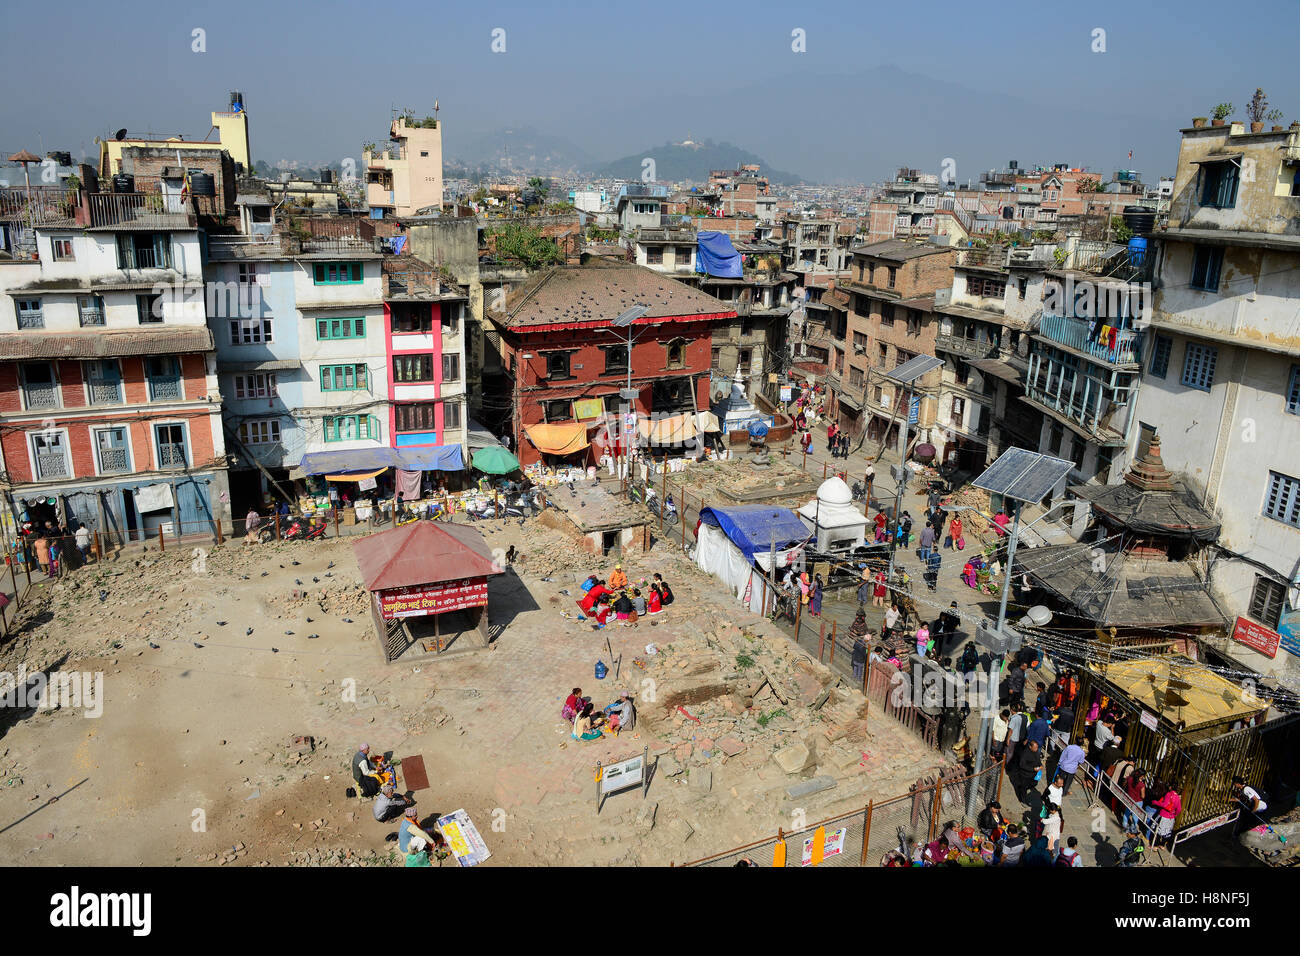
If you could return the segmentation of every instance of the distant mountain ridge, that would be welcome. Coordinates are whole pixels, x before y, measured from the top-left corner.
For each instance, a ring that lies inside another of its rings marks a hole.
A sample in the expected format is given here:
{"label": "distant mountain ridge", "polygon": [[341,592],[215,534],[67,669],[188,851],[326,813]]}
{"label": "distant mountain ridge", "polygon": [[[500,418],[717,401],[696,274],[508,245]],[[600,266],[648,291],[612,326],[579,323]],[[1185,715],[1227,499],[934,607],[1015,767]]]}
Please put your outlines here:
{"label": "distant mountain ridge", "polygon": [[612,161],[596,168],[594,172],[597,176],[630,179],[641,179],[646,158],[654,160],[654,179],[662,181],[707,181],[712,170],[734,170],[743,165],[757,164],[772,183],[790,184],[802,182],[803,178],[793,173],[771,168],[757,155],[728,142],[714,143],[711,139],[700,143],[666,143]]}

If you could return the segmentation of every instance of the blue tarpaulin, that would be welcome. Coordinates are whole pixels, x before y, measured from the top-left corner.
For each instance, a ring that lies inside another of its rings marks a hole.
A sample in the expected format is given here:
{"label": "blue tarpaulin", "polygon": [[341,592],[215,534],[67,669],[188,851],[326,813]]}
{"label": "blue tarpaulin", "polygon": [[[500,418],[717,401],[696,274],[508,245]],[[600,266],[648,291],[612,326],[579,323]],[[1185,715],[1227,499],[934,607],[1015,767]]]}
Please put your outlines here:
{"label": "blue tarpaulin", "polygon": [[337,474],[352,472],[370,472],[387,467],[394,467],[410,471],[457,471],[465,468],[460,445],[422,446],[399,448],[378,447],[309,453],[303,456],[299,467],[306,475]]}
{"label": "blue tarpaulin", "polygon": [[697,251],[696,272],[723,278],[743,278],[743,273],[741,256],[734,248],[729,237],[724,233],[713,231],[702,231],[697,234]]}
{"label": "blue tarpaulin", "polygon": [[778,552],[807,541],[810,536],[807,528],[795,512],[785,508],[763,505],[745,505],[725,508],[706,507],[700,510],[699,517],[702,524],[720,528],[744,555],[751,560],[756,553],[766,553],[774,547]]}

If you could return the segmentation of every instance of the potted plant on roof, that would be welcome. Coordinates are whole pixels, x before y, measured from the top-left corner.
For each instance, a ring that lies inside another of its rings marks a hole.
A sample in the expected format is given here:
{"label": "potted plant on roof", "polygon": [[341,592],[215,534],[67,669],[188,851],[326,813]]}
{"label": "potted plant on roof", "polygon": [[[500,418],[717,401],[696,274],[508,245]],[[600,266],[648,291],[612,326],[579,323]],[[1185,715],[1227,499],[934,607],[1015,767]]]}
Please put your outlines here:
{"label": "potted plant on roof", "polygon": [[1265,114],[1264,119],[1272,124],[1271,132],[1281,132],[1286,128],[1279,124],[1284,116],[1283,111],[1274,109]]}
{"label": "potted plant on roof", "polygon": [[1266,95],[1262,88],[1257,88],[1247,106],[1246,111],[1250,126],[1251,133],[1258,133],[1262,132],[1266,115],[1268,111],[1268,104]]}
{"label": "potted plant on roof", "polygon": [[1234,112],[1235,108],[1233,104],[1229,103],[1220,103],[1212,110],[1212,116],[1211,125],[1215,127],[1223,127],[1227,118]]}

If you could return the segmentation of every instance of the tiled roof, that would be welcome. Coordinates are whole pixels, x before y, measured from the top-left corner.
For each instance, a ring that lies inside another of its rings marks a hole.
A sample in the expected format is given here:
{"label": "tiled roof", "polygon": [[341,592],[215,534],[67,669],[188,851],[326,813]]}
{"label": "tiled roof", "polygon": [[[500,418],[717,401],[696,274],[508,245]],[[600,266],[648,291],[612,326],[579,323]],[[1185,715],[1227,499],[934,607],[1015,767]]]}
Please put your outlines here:
{"label": "tiled roof", "polygon": [[165,328],[153,330],[112,330],[81,332],[34,332],[0,333],[0,359],[91,359],[104,357],[197,352],[210,351],[214,347],[210,331],[205,327]]}
{"label": "tiled roof", "polygon": [[646,305],[649,311],[639,324],[676,317],[700,319],[733,317],[737,314],[723,302],[692,287],[638,265],[595,259],[582,266],[554,268],[537,274],[508,297],[505,316],[497,313],[497,320],[507,329],[562,327],[593,327],[605,325],[634,305]]}

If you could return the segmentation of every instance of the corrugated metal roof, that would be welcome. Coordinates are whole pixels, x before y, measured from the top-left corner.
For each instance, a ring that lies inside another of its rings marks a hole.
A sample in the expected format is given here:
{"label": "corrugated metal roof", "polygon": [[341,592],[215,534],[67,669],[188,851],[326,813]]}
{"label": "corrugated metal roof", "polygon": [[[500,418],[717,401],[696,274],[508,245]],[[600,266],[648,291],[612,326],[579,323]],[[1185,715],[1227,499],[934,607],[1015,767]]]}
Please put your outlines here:
{"label": "corrugated metal roof", "polygon": [[403,526],[367,536],[353,543],[354,553],[366,588],[371,591],[443,582],[504,573],[494,560],[491,551],[480,532],[467,525],[416,521]]}
{"label": "corrugated metal roof", "polygon": [[67,358],[71,359],[211,351],[214,347],[210,330],[203,328],[166,328],[154,330],[111,330],[87,332],[36,332],[0,333],[0,359]]}

